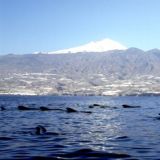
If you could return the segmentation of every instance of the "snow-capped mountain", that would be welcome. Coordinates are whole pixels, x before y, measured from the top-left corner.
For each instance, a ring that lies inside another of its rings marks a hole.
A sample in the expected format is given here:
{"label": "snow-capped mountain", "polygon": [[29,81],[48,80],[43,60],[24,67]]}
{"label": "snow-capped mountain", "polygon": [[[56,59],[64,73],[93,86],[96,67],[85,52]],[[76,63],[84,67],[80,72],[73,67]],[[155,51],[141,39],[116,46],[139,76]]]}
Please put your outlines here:
{"label": "snow-capped mountain", "polygon": [[91,42],[80,46],[67,49],[61,50],[50,52],[47,53],[50,54],[58,54],[71,53],[86,52],[104,52],[112,50],[124,50],[128,48],[118,42],[114,41],[110,39],[104,39],[100,41],[93,41]]}

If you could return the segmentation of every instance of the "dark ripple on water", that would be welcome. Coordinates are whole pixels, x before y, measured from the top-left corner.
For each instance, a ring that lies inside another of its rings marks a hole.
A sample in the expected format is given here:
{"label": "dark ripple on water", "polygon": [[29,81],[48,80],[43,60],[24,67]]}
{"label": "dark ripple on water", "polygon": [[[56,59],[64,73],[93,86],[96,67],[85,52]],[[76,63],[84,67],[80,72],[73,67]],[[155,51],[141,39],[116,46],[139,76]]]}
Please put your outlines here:
{"label": "dark ripple on water", "polygon": [[[160,132],[159,121],[155,121],[155,117],[159,116],[160,111],[157,105],[160,97],[83,97],[56,97],[46,96],[42,97],[12,96],[0,96],[0,105],[5,106],[6,110],[0,111],[0,159],[158,159],[160,152],[160,137],[159,130]],[[17,105],[25,105],[31,107],[39,108],[41,106],[46,106],[52,109],[57,108],[61,108],[64,112],[56,110],[43,112],[38,110],[30,111],[21,111],[17,110]],[[38,124],[46,127],[48,133],[59,133],[57,134],[49,134],[35,135],[35,128]],[[71,107],[79,111],[92,111],[92,114],[77,112],[79,113],[69,113],[65,112],[66,107]],[[136,109],[126,109],[122,108],[122,104],[139,105],[143,107]],[[101,107],[89,108],[87,107],[92,104],[100,104],[109,106],[111,107]]]}

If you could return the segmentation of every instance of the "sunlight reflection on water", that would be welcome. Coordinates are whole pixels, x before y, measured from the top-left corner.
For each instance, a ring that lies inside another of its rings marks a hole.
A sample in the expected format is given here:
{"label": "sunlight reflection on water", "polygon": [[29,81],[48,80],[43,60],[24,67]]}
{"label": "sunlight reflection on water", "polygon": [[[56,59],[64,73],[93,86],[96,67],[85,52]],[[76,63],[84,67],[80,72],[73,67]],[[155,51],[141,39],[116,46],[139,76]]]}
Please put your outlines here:
{"label": "sunlight reflection on water", "polygon": [[[131,155],[135,158],[144,157],[148,159],[152,157],[157,158],[157,153],[160,153],[160,149],[159,145],[160,139],[160,134],[158,134],[160,129],[158,120],[154,119],[160,111],[159,104],[160,97],[58,97],[46,96],[42,97],[12,96],[0,96],[0,105],[5,105],[7,111],[0,111],[0,148],[1,154],[0,159],[8,158],[17,159],[18,157],[23,159],[39,155],[48,157],[54,154],[60,153],[64,154],[85,148],[91,149],[97,151],[125,153]],[[67,107],[71,107],[81,111],[92,111],[92,114],[82,113],[68,113],[60,111],[47,111],[43,112],[39,111],[20,111],[16,109],[19,104],[35,107],[46,106],[50,108],[60,108],[64,110]],[[39,136],[33,134],[35,127],[40,124],[45,126],[49,132],[56,132],[61,134],[58,136],[41,135]],[[142,105],[142,108],[128,109],[122,108],[122,104]],[[102,108],[98,107],[90,108],[88,106],[95,103],[106,105],[111,107]]]}

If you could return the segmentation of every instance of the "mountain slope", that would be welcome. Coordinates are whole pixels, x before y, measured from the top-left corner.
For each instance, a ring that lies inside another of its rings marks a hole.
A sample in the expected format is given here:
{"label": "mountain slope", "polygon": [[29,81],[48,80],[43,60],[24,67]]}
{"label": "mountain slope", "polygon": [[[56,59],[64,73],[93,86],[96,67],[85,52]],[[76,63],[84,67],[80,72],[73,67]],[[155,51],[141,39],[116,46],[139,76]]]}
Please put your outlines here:
{"label": "mountain slope", "polygon": [[97,52],[92,52],[72,54],[39,54],[17,55],[10,55],[0,56],[0,93],[13,93],[26,94],[26,92],[30,93],[39,94],[89,94],[101,95],[105,94],[128,94],[149,93],[151,92],[156,93],[160,93],[160,51],[158,50],[152,50],[145,52],[139,49],[134,48],[130,48],[126,50],[114,50],[106,52],[101,53]]}
{"label": "mountain slope", "polygon": [[66,54],[51,55],[49,54],[39,54],[17,55],[12,55],[0,56],[0,73],[16,73],[31,72],[29,73],[35,72],[42,73],[40,72],[53,73],[60,73],[58,74],[66,73],[70,74],[74,73],[79,74],[87,74],[102,73],[108,75],[110,74],[117,75],[117,74],[122,75],[122,73],[128,77],[131,76],[144,74],[159,75],[160,73],[160,51],[154,52],[145,52],[141,50],[133,48],[122,51],[110,51],[99,54],[100,53],[88,53]]}

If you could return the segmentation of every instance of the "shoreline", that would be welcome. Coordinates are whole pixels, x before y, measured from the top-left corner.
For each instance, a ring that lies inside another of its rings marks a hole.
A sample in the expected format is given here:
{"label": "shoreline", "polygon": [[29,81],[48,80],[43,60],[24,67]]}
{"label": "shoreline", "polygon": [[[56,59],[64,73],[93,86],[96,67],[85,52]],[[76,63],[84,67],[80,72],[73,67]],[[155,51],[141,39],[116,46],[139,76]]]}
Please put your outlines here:
{"label": "shoreline", "polygon": [[32,97],[33,95],[33,97],[38,96],[36,97],[45,96],[53,96],[62,97],[60,96],[67,97],[79,97],[77,96],[86,97],[84,96],[90,97],[94,97],[92,96],[99,97],[117,97],[132,96],[160,96],[160,93],[150,93],[134,94],[122,94],[116,95],[118,94],[113,95],[115,94],[111,95],[95,94],[96,95],[92,94],[13,94],[15,93],[11,94],[5,93],[0,93],[0,96],[28,96]]}

